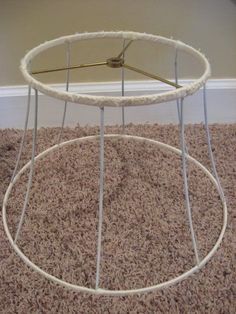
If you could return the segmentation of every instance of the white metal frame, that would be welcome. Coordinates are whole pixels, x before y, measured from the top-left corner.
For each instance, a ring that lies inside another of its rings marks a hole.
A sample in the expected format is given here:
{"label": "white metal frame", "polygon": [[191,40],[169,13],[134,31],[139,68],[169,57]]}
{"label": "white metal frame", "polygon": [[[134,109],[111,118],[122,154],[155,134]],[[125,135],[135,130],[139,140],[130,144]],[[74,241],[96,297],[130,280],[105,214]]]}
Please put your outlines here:
{"label": "white metal frame", "polygon": [[[208,125],[206,95],[205,83],[210,74],[210,66],[205,56],[193,48],[183,43],[162,37],[153,35],[130,32],[99,32],[97,33],[91,33],[79,34],[63,37],[43,44],[35,48],[28,53],[22,61],[21,68],[23,74],[29,85],[28,99],[24,132],[16,164],[10,184],[4,197],[3,206],[3,223],[6,234],[13,248],[26,264],[39,273],[51,280],[61,285],[71,289],[95,294],[114,295],[127,295],[151,291],[164,288],[181,281],[203,267],[216,251],[222,240],[227,224],[227,208],[224,195],[217,172],[211,146],[210,134]],[[130,139],[140,142],[145,142],[170,150],[178,155],[182,156],[182,168],[186,206],[187,213],[196,265],[186,272],[181,275],[167,281],[151,286],[137,289],[119,290],[107,290],[100,287],[100,269],[102,257],[102,236],[103,214],[104,172],[104,138],[116,138]],[[18,239],[24,219],[27,206],[34,173],[34,166],[37,161],[53,151],[70,144],[96,140],[100,139],[100,166],[98,227],[97,250],[96,275],[96,283],[94,289],[80,286],[69,283],[49,274],[28,259],[21,250],[17,244]],[[70,59],[71,45],[72,41],[96,38],[105,38],[103,37],[116,38],[123,38],[123,47],[126,39],[139,40],[149,40],[174,46],[176,50],[174,65],[175,65],[175,81],[178,82],[178,71],[177,62],[179,50],[184,50],[196,56],[204,66],[204,72],[202,76],[193,83],[166,93],[144,96],[126,97],[124,90],[124,70],[122,67],[121,78],[121,97],[106,97],[77,94],[69,92],[69,81],[70,73],[69,68],[67,71],[66,84],[66,92],[60,92],[34,79],[30,73],[31,60],[38,54],[48,48],[61,44],[66,44],[66,63],[68,68],[70,66]],[[169,145],[150,139],[134,136],[122,134],[104,134],[104,107],[109,106],[121,106],[122,110],[122,131],[125,132],[125,106],[129,106],[148,105],[152,103],[163,102],[174,99],[177,101],[177,109],[180,127],[180,138],[181,150]],[[192,220],[191,204],[189,198],[187,169],[186,160],[192,162],[206,174],[218,191],[222,202],[223,210],[223,222],[221,231],[218,239],[213,247],[207,255],[201,259],[199,255],[197,241],[194,230]],[[184,121],[184,97],[193,93],[202,86],[204,86],[203,93],[204,117],[209,156],[211,161],[213,175],[200,163],[188,154],[187,147],[185,140]],[[36,155],[38,114],[38,91],[65,101],[64,109],[58,142],[59,143]],[[100,107],[100,135],[96,136],[90,136],[71,140],[61,143],[61,139],[65,121],[68,101]],[[14,185],[28,168],[30,169],[26,195],[15,237],[12,236],[9,230],[7,222],[7,205],[9,196]],[[31,102],[31,88],[35,88],[35,103],[34,120],[33,139],[31,160],[17,173],[25,139]]]}

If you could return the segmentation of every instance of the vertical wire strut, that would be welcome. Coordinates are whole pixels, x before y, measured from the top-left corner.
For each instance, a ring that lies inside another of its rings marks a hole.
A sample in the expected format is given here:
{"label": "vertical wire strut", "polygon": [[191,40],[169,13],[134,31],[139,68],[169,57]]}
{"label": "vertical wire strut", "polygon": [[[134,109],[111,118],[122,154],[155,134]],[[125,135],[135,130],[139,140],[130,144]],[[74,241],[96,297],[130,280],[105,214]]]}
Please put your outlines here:
{"label": "vertical wire strut", "polygon": [[[122,108],[122,132],[125,133],[125,109],[123,105]],[[124,67],[121,68],[122,84],[122,97],[124,97],[124,92],[125,94],[124,89]],[[124,38],[123,45],[123,50],[125,47],[126,40]],[[124,51],[122,57],[124,60],[125,54],[125,52]]]}
{"label": "vertical wire strut", "polygon": [[[176,45],[175,54],[175,59],[174,63],[175,69],[175,82],[177,85],[179,81],[178,76],[179,78],[178,71],[178,48]],[[180,105],[180,100],[178,99],[177,98],[176,103],[178,116],[179,124],[181,124],[181,120]],[[184,146],[186,154],[188,154],[188,151],[187,146],[185,140],[184,141]]]}
{"label": "vertical wire strut", "polygon": [[[70,69],[69,69],[71,61],[71,47],[70,42],[67,43],[66,52],[66,64],[67,68],[66,75],[66,91],[70,90],[69,89],[70,73]],[[64,104],[64,109],[63,116],[62,120],[61,127],[58,140],[58,144],[60,144],[63,132],[65,121],[67,109],[67,103],[68,105],[67,99]]]}
{"label": "vertical wire strut", "polygon": [[28,89],[28,93],[27,106],[25,120],[23,135],[22,137],[19,151],[16,163],[13,173],[12,177],[11,178],[11,182],[13,181],[17,171],[21,157],[25,141],[26,133],[28,125],[29,114],[30,110],[31,94],[31,87],[29,84]]}
{"label": "vertical wire strut", "polygon": [[104,183],[104,108],[100,108],[100,170],[99,191],[99,210],[98,227],[98,231],[97,252],[97,256],[96,275],[96,289],[100,288],[99,287],[100,274],[101,254],[102,231],[103,215],[103,203]]}
{"label": "vertical wire strut", "polygon": [[210,158],[213,174],[218,184],[219,194],[220,192],[221,199],[225,201],[224,193],[223,192],[216,168],[215,162],[212,150],[211,139],[209,130],[208,119],[207,105],[206,94],[206,84],[204,84],[203,89],[203,97],[204,115],[204,120],[206,135],[207,138],[208,152]]}
{"label": "vertical wire strut", "polygon": [[[175,83],[178,84],[178,48],[176,45],[175,54],[175,59],[174,63],[175,69]],[[179,99],[176,100],[177,110],[179,122],[180,124],[180,106]]]}
{"label": "vertical wire strut", "polygon": [[184,128],[183,109],[183,98],[181,98],[180,103],[180,115],[181,135],[181,140],[182,160],[182,168],[184,183],[184,190],[186,206],[188,217],[191,235],[193,247],[197,264],[198,266],[200,262],[199,257],[196,240],[194,231],[193,227],[192,218],[191,208],[190,204],[189,195],[188,183],[186,165],[186,160],[185,141]]}
{"label": "vertical wire strut", "polygon": [[34,125],[33,134],[32,153],[31,160],[30,171],[28,180],[27,189],[24,202],[23,208],[21,214],[20,220],[18,225],[14,241],[14,244],[16,244],[18,238],[23,222],[27,205],[28,203],[30,191],[32,183],[33,174],[34,170],[35,154],[36,150],[37,130],[38,110],[38,91],[39,90],[35,89],[35,106]]}

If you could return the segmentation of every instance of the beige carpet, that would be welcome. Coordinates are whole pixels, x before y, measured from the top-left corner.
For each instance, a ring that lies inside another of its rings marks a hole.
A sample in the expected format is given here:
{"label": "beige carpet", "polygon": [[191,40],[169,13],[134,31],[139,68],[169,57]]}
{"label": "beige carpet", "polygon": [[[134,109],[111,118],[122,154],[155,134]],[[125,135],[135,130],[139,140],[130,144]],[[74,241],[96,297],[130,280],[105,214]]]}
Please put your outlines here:
{"label": "beige carpet", "polygon": [[[117,140],[105,139],[105,185],[104,204],[103,249],[100,287],[111,289],[129,289],[152,285],[171,278],[191,268],[195,264],[183,196],[183,186],[180,167],[180,158],[172,153],[146,143],[139,143],[129,140]],[[222,245],[208,264],[198,273],[178,284],[167,289],[138,296],[120,297],[101,297],[69,291],[48,281],[27,267],[11,249],[1,223],[0,228],[1,249],[0,254],[0,313],[7,313],[235,313],[236,308],[235,285],[235,255],[236,161],[235,157],[236,139],[236,125],[215,125],[211,127],[213,147],[219,173],[228,203],[229,219],[226,233]],[[42,268],[52,274],[70,282],[94,288],[95,278],[99,177],[98,141],[88,143],[71,145],[49,155],[36,164],[35,175],[26,216],[18,244],[29,258]],[[190,192],[194,224],[201,259],[212,248],[219,234],[222,223],[222,210],[219,198],[209,179],[194,165],[188,163]],[[1,185],[0,194],[1,202],[12,173],[21,137],[20,130],[0,130],[0,171]],[[128,125],[127,133],[156,139],[179,147],[179,135],[176,126],[140,125]],[[187,126],[187,143],[190,154],[210,168],[203,125]],[[9,201],[8,212],[8,220],[12,233],[15,233],[26,185],[27,176],[23,175],[13,190]],[[38,152],[53,144],[57,138],[58,130],[46,128],[39,131]],[[98,128],[78,128],[65,130],[64,139],[74,138],[97,133]],[[27,134],[27,145],[23,155],[22,166],[30,157],[31,133]],[[120,132],[119,127],[106,127],[107,134]]]}

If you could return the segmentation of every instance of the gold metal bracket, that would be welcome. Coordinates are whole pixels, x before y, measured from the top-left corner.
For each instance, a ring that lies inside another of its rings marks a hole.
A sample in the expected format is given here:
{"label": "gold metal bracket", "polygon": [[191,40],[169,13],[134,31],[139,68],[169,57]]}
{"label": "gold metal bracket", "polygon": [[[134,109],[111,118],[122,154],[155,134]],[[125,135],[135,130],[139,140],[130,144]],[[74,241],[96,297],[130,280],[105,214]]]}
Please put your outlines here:
{"label": "gold metal bracket", "polygon": [[124,59],[116,57],[112,58],[107,59],[107,61],[106,65],[112,68],[119,68],[123,67],[124,63]]}

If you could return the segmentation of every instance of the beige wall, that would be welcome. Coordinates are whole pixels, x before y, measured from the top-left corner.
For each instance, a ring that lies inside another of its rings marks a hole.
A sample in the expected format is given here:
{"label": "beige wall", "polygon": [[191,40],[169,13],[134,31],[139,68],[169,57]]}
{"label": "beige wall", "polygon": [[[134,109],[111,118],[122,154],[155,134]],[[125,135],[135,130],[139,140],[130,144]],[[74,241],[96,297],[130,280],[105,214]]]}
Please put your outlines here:
{"label": "beige wall", "polygon": [[[19,70],[19,63],[26,51],[43,42],[59,36],[78,32],[104,30],[130,30],[151,33],[179,39],[203,51],[211,61],[213,78],[236,78],[236,1],[230,0],[91,0],[0,0],[0,85],[10,85],[25,84]],[[149,44],[138,46],[134,44],[130,49],[128,56],[129,63],[167,77],[173,77],[173,51],[162,49]],[[115,55],[121,48],[122,43],[117,41],[105,41],[90,42],[87,46],[83,43],[75,46],[73,51],[72,62],[75,63],[95,61]],[[115,80],[119,78],[120,72],[106,68],[84,70],[73,72],[72,81],[100,81]],[[50,51],[37,60],[33,67],[42,68],[49,66],[61,66],[65,61],[63,48]],[[180,64],[181,76],[188,78],[199,74],[198,64],[182,56]],[[59,82],[64,80],[64,74],[58,75],[47,75],[43,79],[49,82]],[[129,79],[145,79],[144,77],[128,72],[126,76]]]}

